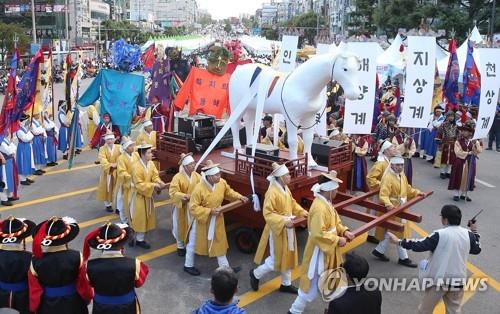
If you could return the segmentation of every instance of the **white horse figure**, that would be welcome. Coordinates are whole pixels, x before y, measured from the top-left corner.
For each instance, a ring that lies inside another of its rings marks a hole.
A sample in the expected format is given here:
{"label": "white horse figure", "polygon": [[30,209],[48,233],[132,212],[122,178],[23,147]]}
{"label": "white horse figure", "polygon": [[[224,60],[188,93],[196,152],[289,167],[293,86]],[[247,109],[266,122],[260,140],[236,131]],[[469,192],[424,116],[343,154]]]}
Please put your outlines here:
{"label": "white horse figure", "polygon": [[[232,115],[236,113],[237,117],[231,116],[231,120],[237,122],[231,124],[234,150],[242,148],[239,137],[239,121],[242,116],[246,129],[247,143],[255,143],[263,112],[270,114],[282,113],[286,122],[290,155],[291,159],[297,159],[297,139],[298,127],[302,128],[302,135],[304,143],[304,153],[308,153],[308,164],[310,168],[318,165],[311,156],[311,149],[316,121],[318,112],[323,111],[326,105],[322,100],[321,93],[330,81],[336,81],[341,85],[347,98],[356,99],[361,95],[357,79],[357,73],[359,66],[359,60],[356,56],[342,51],[318,55],[305,62],[287,75],[281,75],[273,69],[255,64],[249,64],[238,66],[230,78],[229,87],[229,95]],[[280,75],[271,91],[272,81]],[[262,67],[260,73],[256,76],[256,72],[258,67]]]}

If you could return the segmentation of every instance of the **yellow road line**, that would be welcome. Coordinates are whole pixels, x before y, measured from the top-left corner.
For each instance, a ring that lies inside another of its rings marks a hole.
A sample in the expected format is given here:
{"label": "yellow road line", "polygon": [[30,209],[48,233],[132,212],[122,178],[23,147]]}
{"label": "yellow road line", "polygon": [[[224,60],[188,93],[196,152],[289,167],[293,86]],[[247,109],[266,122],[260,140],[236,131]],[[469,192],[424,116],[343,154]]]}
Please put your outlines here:
{"label": "yellow road line", "polygon": [[[467,262],[467,269],[476,277],[485,278],[487,279],[487,283],[498,292],[500,292],[500,283],[492,277],[488,275],[481,270],[477,267],[469,262],[468,264]],[[414,223],[410,222],[410,228],[412,229],[418,234],[422,237],[424,237],[428,236],[428,233]]]}
{"label": "yellow road line", "polygon": [[98,188],[94,187],[90,187],[92,188],[88,188],[74,191],[60,194],[47,197],[19,203],[9,207],[4,207],[0,208],[0,212],[6,211],[14,209],[43,203],[51,201],[65,198],[78,195],[87,193],[95,191]]}
{"label": "yellow road line", "polygon": [[61,169],[49,171],[47,169],[45,175],[51,175],[63,173],[71,172],[75,171],[80,170],[97,167],[100,165],[92,164],[88,164],[90,165],[86,165],[70,168],[72,169]]}
{"label": "yellow road line", "polygon": [[[56,161],[58,164],[58,166],[62,165],[68,161],[64,159],[60,159]],[[46,174],[56,171],[59,171],[57,170],[52,170],[55,168],[45,168]],[[82,149],[82,152],[90,151],[91,149],[88,147],[86,147]]]}
{"label": "yellow road line", "polygon": [[[241,307],[244,307],[254,302],[275,291],[280,288],[281,282],[281,278],[282,277],[278,276],[260,286],[258,291],[250,291],[245,293],[239,297],[239,301],[238,305]],[[352,242],[350,242],[344,247],[340,248],[342,255],[349,251],[361,245],[366,242],[367,236],[367,232],[355,238]],[[300,266],[299,266],[292,270],[292,281],[298,279],[300,276]]]}

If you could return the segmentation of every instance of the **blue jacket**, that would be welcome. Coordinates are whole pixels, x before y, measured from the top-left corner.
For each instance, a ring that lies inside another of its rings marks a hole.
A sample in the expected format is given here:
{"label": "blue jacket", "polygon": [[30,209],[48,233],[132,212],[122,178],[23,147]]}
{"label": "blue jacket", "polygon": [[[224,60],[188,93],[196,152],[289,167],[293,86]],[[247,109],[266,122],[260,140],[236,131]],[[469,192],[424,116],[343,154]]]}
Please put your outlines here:
{"label": "blue jacket", "polygon": [[211,300],[209,300],[204,303],[201,307],[193,311],[193,314],[247,314],[246,310],[240,308],[234,303],[229,304],[225,305],[220,305]]}

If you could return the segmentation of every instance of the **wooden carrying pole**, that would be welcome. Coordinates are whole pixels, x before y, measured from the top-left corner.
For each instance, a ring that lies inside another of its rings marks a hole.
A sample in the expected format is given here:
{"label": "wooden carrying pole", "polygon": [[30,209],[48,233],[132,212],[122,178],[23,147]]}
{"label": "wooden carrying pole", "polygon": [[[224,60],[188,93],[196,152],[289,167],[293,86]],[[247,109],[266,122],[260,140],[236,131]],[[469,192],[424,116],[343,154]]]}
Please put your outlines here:
{"label": "wooden carrying pole", "polygon": [[433,190],[429,192],[427,192],[422,196],[418,196],[398,207],[388,211],[382,215],[369,222],[365,224],[353,231],[354,235],[358,236],[366,232],[376,226],[381,225],[381,223],[387,221],[394,216],[402,212],[422,200],[433,194]]}
{"label": "wooden carrying pole", "polygon": [[246,204],[250,201],[245,201],[245,202],[241,200],[237,200],[237,201],[232,202],[224,205],[219,208],[219,213],[223,213],[236,209],[242,205]]}

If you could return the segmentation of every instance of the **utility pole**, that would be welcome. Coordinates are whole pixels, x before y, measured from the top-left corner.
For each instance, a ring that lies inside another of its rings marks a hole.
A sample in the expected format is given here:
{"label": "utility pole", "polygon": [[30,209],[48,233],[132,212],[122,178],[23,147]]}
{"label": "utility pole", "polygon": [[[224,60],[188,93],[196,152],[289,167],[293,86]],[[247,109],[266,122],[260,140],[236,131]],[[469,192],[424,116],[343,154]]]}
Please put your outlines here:
{"label": "utility pole", "polygon": [[[78,44],[78,39],[77,17],[77,0],[73,0],[74,2],[74,19],[75,37],[75,46],[79,45]],[[71,51],[71,49],[68,50]]]}
{"label": "utility pole", "polygon": [[32,31],[33,43],[36,44],[37,40],[36,33],[36,29],[35,12],[35,7],[34,0],[31,0],[31,4],[32,20]]}
{"label": "utility pole", "polygon": [[98,63],[100,59],[100,55],[101,47],[100,49],[101,39],[101,21],[99,18],[98,23],[98,36],[97,51],[97,55]]}
{"label": "utility pole", "polygon": [[14,33],[13,40],[14,44],[14,48],[17,49],[17,44],[19,40],[19,38],[17,34],[18,33]]}
{"label": "utility pole", "polygon": [[65,21],[66,37],[66,41],[68,45],[69,43],[69,37],[70,39],[69,32],[69,7],[68,0],[65,0]]}

